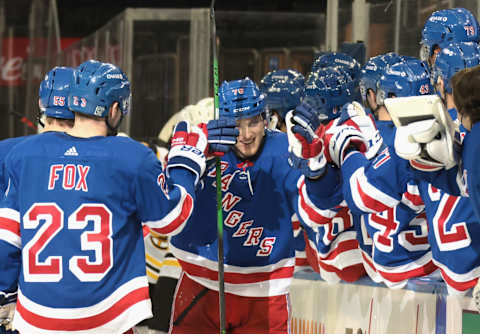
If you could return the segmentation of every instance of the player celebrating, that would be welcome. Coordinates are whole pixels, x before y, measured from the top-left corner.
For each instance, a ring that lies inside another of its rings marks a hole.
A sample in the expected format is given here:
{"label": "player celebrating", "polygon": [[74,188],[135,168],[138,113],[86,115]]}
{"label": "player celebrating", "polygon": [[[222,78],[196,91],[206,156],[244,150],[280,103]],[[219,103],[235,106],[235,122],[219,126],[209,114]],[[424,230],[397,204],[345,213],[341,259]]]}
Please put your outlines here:
{"label": "player celebrating", "polygon": [[[49,71],[40,85],[39,92],[39,97],[40,117],[45,114],[45,123],[44,132],[53,131],[58,131],[63,132],[69,130],[73,125],[74,114],[68,109],[66,101],[67,101],[71,83],[73,79],[73,69],[68,67],[56,67]],[[10,242],[0,238],[0,252],[12,254],[11,261],[5,261],[0,264],[0,272],[3,273],[6,280],[12,276],[14,281],[18,276],[20,259],[18,250],[10,238]],[[1,159],[0,178],[0,188],[3,195],[8,185],[8,179],[5,175],[4,170],[4,160],[6,156],[12,149],[16,145],[29,137],[17,137],[4,140],[0,142],[0,155]],[[10,321],[14,311],[14,303],[16,299],[16,287],[11,286],[11,293],[5,294],[0,293],[0,304],[9,305],[3,308],[4,316],[0,315],[0,318],[5,318],[5,323]],[[0,230],[5,230],[5,226],[0,226]]]}
{"label": "player celebrating", "polygon": [[[116,132],[122,118],[129,111],[130,84],[124,73],[114,65],[90,60],[77,68],[68,99],[68,106],[75,114],[75,124],[69,133],[50,132],[29,138],[19,144],[6,158],[5,165],[10,182],[0,214],[0,225],[9,228],[9,242],[21,249],[22,265],[18,281],[18,298],[13,325],[22,333],[55,333],[59,332],[86,333],[122,333],[131,329],[137,322],[152,316],[145,269],[141,221],[158,233],[175,234],[183,228],[193,209],[195,183],[200,177],[206,163],[202,152],[206,145],[206,138],[199,133],[188,132],[188,123],[180,123],[175,130],[173,147],[170,151],[166,177],[160,164],[150,149],[128,138],[106,135]],[[6,281],[2,272],[0,291],[8,293],[16,288],[17,280]],[[1,264],[9,254],[1,253]]]}
{"label": "player celebrating", "polygon": [[[305,78],[302,74],[292,69],[287,70],[275,70],[268,73],[263,77],[259,86],[261,92],[265,95],[265,99],[268,111],[268,128],[275,129],[286,133],[285,119],[286,113],[299,105],[304,93]],[[305,249],[305,243],[304,232],[296,213],[292,217],[292,222],[294,235],[295,259],[295,272],[303,270],[308,270],[309,266],[306,258]]]}
{"label": "player celebrating", "polygon": [[[307,235],[306,246],[307,259],[311,267],[320,274],[323,279],[330,283],[335,283],[341,280],[350,282],[355,281],[365,274],[359,249],[352,216],[346,207],[322,210],[318,216],[323,217],[318,221],[306,219],[303,213],[304,228]],[[311,72],[307,80],[305,90],[305,97],[301,105],[296,108],[303,113],[314,115],[321,114],[321,117],[315,116],[317,122],[327,122],[338,115],[342,105],[353,101],[352,90],[352,80],[350,76],[334,67],[329,67]],[[308,162],[312,162],[312,166],[318,165],[316,158],[305,159],[292,155],[289,160],[293,165],[302,169],[306,177],[300,188],[303,195],[305,188],[305,184],[310,184],[319,174],[306,166]],[[309,212],[308,200],[299,203],[299,213]],[[298,146],[302,146],[302,151],[309,151],[309,145],[305,142],[298,142]],[[329,175],[325,177],[333,182],[337,182],[336,178]],[[294,150],[291,144],[290,151]]]}
{"label": "player celebrating", "polygon": [[[234,133],[231,149],[221,158],[222,180],[221,184],[223,195],[222,207],[224,218],[225,280],[226,322],[228,331],[247,333],[289,333],[288,289],[294,272],[294,254],[291,218],[297,204],[297,182],[301,173],[288,167],[288,144],[286,134],[266,129],[264,97],[252,80],[246,78],[223,83],[220,88],[220,119],[209,122],[209,126],[216,124],[221,128],[221,124],[236,122],[239,132],[236,143]],[[216,191],[215,168],[210,168],[203,181],[204,187],[197,192],[197,202],[190,222],[182,232],[172,238],[172,250],[185,272],[179,282],[172,315],[171,333],[209,333],[219,331],[216,211],[215,195]]]}

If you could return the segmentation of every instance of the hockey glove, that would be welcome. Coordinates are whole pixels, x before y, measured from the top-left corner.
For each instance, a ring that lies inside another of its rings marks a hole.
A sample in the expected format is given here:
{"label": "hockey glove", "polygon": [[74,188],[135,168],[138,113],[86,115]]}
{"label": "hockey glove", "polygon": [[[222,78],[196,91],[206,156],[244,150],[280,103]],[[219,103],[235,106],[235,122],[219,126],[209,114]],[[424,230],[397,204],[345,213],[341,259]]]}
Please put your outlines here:
{"label": "hockey glove", "polygon": [[359,102],[353,102],[344,105],[341,110],[338,124],[342,124],[352,126],[360,131],[367,142],[367,150],[365,153],[366,158],[370,159],[376,156],[383,144],[383,140],[377,128],[372,114],[366,112]]}
{"label": "hockey glove", "polygon": [[445,131],[439,123],[434,119],[420,121],[411,123],[405,126],[398,127],[395,136],[395,140],[394,144],[396,153],[402,158],[410,161],[411,166],[422,171],[436,171],[444,168],[449,169],[456,165],[456,160],[455,155],[454,144],[445,133]]}
{"label": "hockey glove", "polygon": [[171,142],[171,147],[168,156],[168,160],[166,168],[167,177],[171,168],[184,168],[189,170],[195,174],[195,186],[203,174],[206,166],[205,152],[207,148],[207,138],[201,129],[195,126],[191,127],[187,121],[180,121],[175,127]]}
{"label": "hockey glove", "polygon": [[232,146],[236,144],[239,131],[236,125],[236,120],[232,118],[222,118],[224,119],[210,120],[206,126],[207,136],[208,137],[209,153],[210,153],[216,156],[222,156],[232,148]]}
{"label": "hockey glove", "polygon": [[318,123],[320,126],[314,131],[309,123],[301,121],[301,123],[296,122],[302,118],[298,115],[295,115],[295,111],[290,111],[286,116],[286,123],[289,146],[289,164],[293,167],[301,170],[304,175],[309,178],[317,178],[324,174],[326,167],[326,159],[324,153],[323,135],[324,127]]}
{"label": "hockey glove", "polygon": [[327,160],[333,162],[337,167],[341,167],[348,153],[352,151],[358,151],[364,154],[368,149],[368,142],[362,133],[354,126],[346,124],[339,124],[342,119],[338,118],[331,121],[327,126],[325,133],[324,140],[326,148],[326,154]]}

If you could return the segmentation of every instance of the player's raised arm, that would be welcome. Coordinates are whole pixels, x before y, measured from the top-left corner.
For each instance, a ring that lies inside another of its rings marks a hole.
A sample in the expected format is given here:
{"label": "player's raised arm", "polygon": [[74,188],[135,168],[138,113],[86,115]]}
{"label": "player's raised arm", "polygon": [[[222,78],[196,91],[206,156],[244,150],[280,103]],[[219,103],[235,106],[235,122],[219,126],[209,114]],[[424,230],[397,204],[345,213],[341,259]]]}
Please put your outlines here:
{"label": "player's raised arm", "polygon": [[195,196],[195,188],[203,174],[205,170],[205,157],[204,153],[207,147],[207,138],[201,129],[197,127],[191,127],[187,121],[180,121],[175,128],[172,139],[172,145],[168,155],[168,161],[164,174],[159,163],[152,154],[146,158],[145,167],[142,173],[139,173],[137,183],[137,202],[139,206],[140,219],[151,228],[154,232],[165,235],[175,235],[181,231],[193,211]]}

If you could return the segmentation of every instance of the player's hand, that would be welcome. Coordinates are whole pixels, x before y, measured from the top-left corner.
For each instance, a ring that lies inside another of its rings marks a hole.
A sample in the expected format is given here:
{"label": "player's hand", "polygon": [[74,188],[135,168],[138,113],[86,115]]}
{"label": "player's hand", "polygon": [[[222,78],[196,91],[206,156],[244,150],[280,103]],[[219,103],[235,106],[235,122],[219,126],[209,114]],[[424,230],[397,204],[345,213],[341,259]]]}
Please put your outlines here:
{"label": "player's hand", "polygon": [[[305,114],[314,112],[308,105],[302,104],[297,110],[287,113],[286,120],[287,133],[289,144],[289,162],[292,167],[300,169],[305,176],[311,178],[317,178],[324,174],[326,167],[326,159],[324,153],[323,133],[324,127],[319,123],[314,123],[306,121]],[[316,125],[317,129],[313,129]]]}
{"label": "player's hand", "polygon": [[352,102],[344,105],[341,109],[338,124],[353,126],[360,131],[367,142],[367,150],[364,154],[368,160],[376,156],[383,144],[383,140],[377,128],[372,114],[366,112],[362,105],[357,102]]}
{"label": "player's hand", "polygon": [[394,144],[396,153],[402,158],[410,161],[410,163],[414,168],[425,171],[435,171],[444,168],[449,169],[456,165],[456,160],[454,154],[454,144],[449,140],[442,126],[434,119],[420,121],[411,123],[405,126],[398,127],[395,136],[395,140]]}
{"label": "player's hand", "polygon": [[195,126],[191,127],[187,121],[180,121],[175,127],[171,141],[171,147],[169,151],[166,169],[167,177],[169,173],[170,168],[184,168],[189,170],[194,173],[196,178],[195,186],[205,171],[206,163],[205,152],[207,148],[207,139],[204,133],[200,128]]}
{"label": "player's hand", "polygon": [[363,135],[355,126],[344,124],[339,124],[340,119],[337,118],[333,120],[327,125],[324,138],[326,149],[326,154],[327,160],[334,163],[337,167],[341,167],[347,155],[352,151],[358,151],[364,154],[368,149],[368,145],[367,141]]}
{"label": "player's hand", "polygon": [[223,119],[210,120],[207,125],[203,125],[203,129],[206,133],[208,138],[208,143],[209,147],[208,152],[216,156],[222,156],[232,148],[236,144],[239,131],[236,125],[236,120],[233,118],[221,118]]}

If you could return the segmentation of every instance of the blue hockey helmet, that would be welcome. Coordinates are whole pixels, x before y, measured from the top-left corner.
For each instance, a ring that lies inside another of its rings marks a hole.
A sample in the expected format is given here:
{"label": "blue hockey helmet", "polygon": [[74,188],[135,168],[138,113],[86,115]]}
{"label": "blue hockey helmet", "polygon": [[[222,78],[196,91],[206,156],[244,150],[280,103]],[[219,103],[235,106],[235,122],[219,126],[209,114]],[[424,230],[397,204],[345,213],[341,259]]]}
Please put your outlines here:
{"label": "blue hockey helmet", "polygon": [[264,96],[260,91],[256,84],[250,79],[247,77],[244,79],[237,80],[226,82],[228,81],[223,82],[219,89],[219,111],[220,117],[233,117],[237,119],[248,118],[261,114],[265,112],[265,100]]}
{"label": "blue hockey helmet", "polygon": [[450,81],[455,73],[465,68],[473,67],[480,64],[480,47],[477,43],[471,42],[462,42],[460,43],[452,44],[442,49],[438,55],[432,70],[433,83],[437,84],[439,76],[443,80],[445,89],[447,93],[452,93],[452,89]]}
{"label": "blue hockey helmet", "polygon": [[437,46],[442,49],[452,43],[465,42],[471,41],[474,42],[479,42],[479,23],[473,14],[465,8],[454,8],[452,9],[445,9],[434,12],[427,20],[422,31],[422,38],[421,42],[420,58],[425,61],[432,56],[436,45]]}
{"label": "blue hockey helmet", "polygon": [[353,101],[353,80],[347,73],[335,68],[330,67],[330,68],[319,69],[309,74],[305,84],[305,94],[303,100],[312,106],[322,116],[324,122],[337,117],[341,106],[342,106],[346,103]]}
{"label": "blue hockey helmet", "polygon": [[377,89],[377,84],[387,67],[401,61],[402,57],[397,54],[393,52],[392,52],[370,58],[361,70],[359,81],[360,92],[363,101],[366,101],[367,97],[367,93],[369,89],[376,93]]}
{"label": "blue hockey helmet", "polygon": [[317,69],[321,69],[329,67],[340,67],[345,69],[349,73],[353,80],[358,80],[360,75],[361,65],[356,59],[345,53],[335,52],[328,52],[317,57],[314,61],[312,67],[312,72],[316,71]]}
{"label": "blue hockey helmet", "polygon": [[389,52],[387,53],[381,55],[381,56],[385,63],[389,66],[401,61],[403,56],[400,55],[394,52]]}
{"label": "blue hockey helmet", "polygon": [[104,118],[108,115],[109,108],[114,102],[118,102],[119,108],[123,115],[127,114],[130,109],[131,94],[130,87],[130,83],[124,72],[118,67],[109,63],[105,63],[94,60],[89,60],[78,66],[75,72],[75,76],[68,100],[69,108],[73,111]]}
{"label": "blue hockey helmet", "polygon": [[41,111],[48,117],[67,119],[74,119],[74,113],[68,109],[67,101],[74,75],[74,69],[69,67],[55,67],[46,74],[44,79],[41,83],[39,89],[39,106]]}
{"label": "blue hockey helmet", "polygon": [[266,103],[269,109],[278,111],[283,120],[285,119],[286,113],[294,108],[299,104],[303,96],[305,79],[302,74],[294,70],[289,69],[287,70],[275,70],[268,73],[261,80],[259,87],[261,91],[265,96]]}
{"label": "blue hockey helmet", "polygon": [[433,90],[430,80],[430,74],[426,63],[416,58],[404,56],[402,61],[388,67],[378,82],[377,89],[377,105],[384,105],[384,99],[394,96],[398,97],[402,97],[423,95],[432,94]]}

